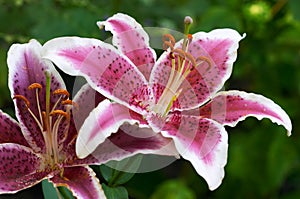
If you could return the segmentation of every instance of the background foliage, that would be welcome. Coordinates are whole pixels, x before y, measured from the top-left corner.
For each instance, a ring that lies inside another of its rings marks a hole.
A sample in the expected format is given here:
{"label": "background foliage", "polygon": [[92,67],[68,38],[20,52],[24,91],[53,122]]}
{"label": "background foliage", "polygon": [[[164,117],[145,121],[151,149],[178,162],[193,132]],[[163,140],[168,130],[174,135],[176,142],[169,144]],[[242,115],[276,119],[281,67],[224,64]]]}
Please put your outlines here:
{"label": "background foliage", "polygon": [[[102,20],[118,12],[123,12],[132,16],[144,26],[166,27],[181,31],[184,16],[189,15],[193,17],[194,21],[191,31],[209,31],[215,28],[228,27],[236,29],[241,33],[247,33],[247,37],[241,42],[238,59],[234,66],[234,70],[230,79],[226,84],[226,89],[238,89],[262,94],[272,99],[283,107],[293,120],[293,135],[287,138],[283,128],[272,124],[267,120],[258,121],[250,118],[240,124],[235,128],[227,128],[229,135],[229,154],[225,177],[220,188],[213,192],[209,191],[206,184],[202,178],[198,176],[188,162],[180,160],[161,170],[143,174],[137,174],[128,182],[124,185],[127,189],[131,198],[142,199],[170,198],[175,199],[216,198],[270,198],[293,199],[300,198],[300,141],[299,137],[300,125],[300,112],[299,108],[300,92],[300,0],[263,0],[259,1],[249,0],[176,0],[133,0],[129,1],[115,0],[110,1],[102,0],[98,1],[94,0],[0,0],[0,108],[13,115],[13,108],[7,84],[7,76],[6,53],[11,44],[17,42],[25,43],[31,38],[35,38],[42,42],[57,36],[74,35],[104,39],[108,37],[103,31],[99,31],[95,24],[96,20]],[[29,189],[12,196],[1,195],[0,198],[31,198],[34,193],[35,199],[39,192],[42,199],[41,185]]]}

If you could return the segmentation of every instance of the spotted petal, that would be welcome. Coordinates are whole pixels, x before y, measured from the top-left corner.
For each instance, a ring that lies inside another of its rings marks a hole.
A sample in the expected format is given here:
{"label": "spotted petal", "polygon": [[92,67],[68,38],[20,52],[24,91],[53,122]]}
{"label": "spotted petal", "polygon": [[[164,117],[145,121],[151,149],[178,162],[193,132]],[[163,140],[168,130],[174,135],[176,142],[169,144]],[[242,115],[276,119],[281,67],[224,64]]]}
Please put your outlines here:
{"label": "spotted petal", "polygon": [[40,171],[43,161],[43,159],[34,153],[30,148],[18,144],[8,143],[0,144],[0,193],[15,193],[21,190],[25,189],[34,185],[41,181],[48,173]]}
{"label": "spotted petal", "polygon": [[[37,83],[41,84],[43,88],[39,93],[39,99],[42,110],[45,110],[45,95],[46,79],[45,72],[47,71],[51,76],[51,92],[56,89],[61,88],[65,88],[63,81],[53,65],[47,60],[42,60],[40,54],[42,46],[36,40],[32,40],[28,43],[24,44],[16,44],[12,45],[8,52],[7,62],[9,70],[9,81],[8,83],[12,98],[16,95],[21,95],[27,98],[30,104],[30,108],[36,117],[39,115],[35,91],[27,88],[33,83]],[[32,148],[37,151],[41,151],[45,149],[45,146],[41,131],[40,129],[25,105],[24,101],[15,98],[14,103],[15,103],[16,115],[20,123],[24,136]],[[52,107],[58,99],[58,96],[53,96],[52,94],[50,101]]]}
{"label": "spotted petal", "polygon": [[29,146],[22,133],[20,127],[18,123],[8,115],[4,113],[0,110],[0,144],[3,143],[12,143],[19,144],[25,146]]}
{"label": "spotted petal", "polygon": [[64,186],[71,190],[71,191],[76,198],[100,199],[106,199],[106,197],[103,191],[98,179],[92,169],[87,166],[85,167],[74,167],[64,168],[63,174],[62,176],[59,174],[50,179],[49,180],[54,183],[55,186]]}
{"label": "spotted petal", "polygon": [[[292,126],[291,121],[287,114],[280,106],[276,104],[271,100],[261,95],[239,91],[225,91],[219,93],[207,104],[200,109],[200,115],[204,117],[210,118],[224,125],[235,126],[239,122],[250,116],[253,116],[259,119],[267,118],[279,125],[283,125],[287,130],[287,134],[290,135],[291,134]],[[199,115],[199,111],[198,113],[193,113],[193,115]]]}
{"label": "spotted petal", "polygon": [[[197,62],[199,65],[187,75],[185,80],[180,87],[180,94],[177,99],[177,102],[173,105],[178,109],[190,109],[195,108],[207,101],[212,96],[223,86],[225,82],[231,75],[233,63],[236,59],[237,55],[238,43],[243,38],[237,31],[230,29],[217,29],[207,33],[203,32],[199,32],[193,35],[193,39],[188,46],[188,52],[196,59],[200,57],[201,59]],[[170,75],[172,66],[169,52],[164,52],[155,65],[151,74],[150,83],[155,90],[156,98],[159,98],[162,92],[157,92],[157,91],[162,90],[156,87],[166,87]],[[175,48],[181,48],[182,44],[182,40],[175,44]]]}
{"label": "spotted petal", "polygon": [[105,96],[115,101],[128,107],[130,107],[129,102],[140,88],[146,86],[147,82],[144,76],[128,58],[122,54],[111,45],[95,39],[72,37],[64,37],[62,38],[57,38],[49,41],[44,45],[43,50],[44,57],[45,57],[51,60],[63,71],[70,75],[84,76],[90,85],[96,90]]}
{"label": "spotted petal", "polygon": [[220,124],[212,120],[208,119],[190,116],[175,116],[176,119],[169,123],[166,128],[162,132],[163,135],[167,137],[173,138],[177,149],[180,155],[184,158],[190,161],[197,172],[201,176],[206,180],[211,190],[215,189],[220,185],[222,180],[224,176],[224,167],[227,161],[227,150],[228,146],[227,141],[228,137],[225,128]]}
{"label": "spotted petal", "polygon": [[[76,94],[73,99],[74,104],[72,108],[69,129],[68,133],[59,139],[60,145],[60,146],[65,153],[67,157],[65,162],[67,166],[73,165],[74,160],[76,159],[77,160],[75,149],[76,137],[77,139],[78,132],[86,118],[87,118],[89,114],[99,103],[105,99],[101,94],[97,92],[93,89],[87,84],[85,84]],[[90,160],[87,160],[86,164],[89,164],[91,162],[97,162],[91,156]],[[77,165],[77,163],[74,164]],[[82,165],[84,164],[79,164]]]}
{"label": "spotted petal", "polygon": [[96,23],[101,29],[104,25],[106,31],[111,31],[113,35],[112,41],[114,45],[132,61],[139,69],[144,75],[149,80],[150,73],[156,59],[156,54],[154,50],[149,46],[149,37],[140,24],[136,22],[133,18],[127,15],[120,13],[118,13],[109,18],[105,21],[100,21]]}
{"label": "spotted petal", "polygon": [[136,124],[132,125],[127,123],[119,127],[118,132],[113,134],[96,148],[96,150],[91,155],[98,160],[97,163],[105,163],[111,160],[121,160],[125,158],[130,157],[136,154],[151,154],[173,156],[177,156],[178,154],[173,142],[172,139],[163,137],[160,133],[154,133],[151,128],[147,127],[141,127]]}
{"label": "spotted petal", "polygon": [[113,133],[117,132],[119,128],[123,123],[127,122],[133,124],[140,121],[134,119],[131,117],[129,109],[121,105],[116,103],[112,103],[108,100],[104,100],[94,109],[92,111],[87,118],[79,131],[78,137],[76,143],[76,153],[80,158],[84,158],[95,150],[97,146],[103,142],[108,137]]}

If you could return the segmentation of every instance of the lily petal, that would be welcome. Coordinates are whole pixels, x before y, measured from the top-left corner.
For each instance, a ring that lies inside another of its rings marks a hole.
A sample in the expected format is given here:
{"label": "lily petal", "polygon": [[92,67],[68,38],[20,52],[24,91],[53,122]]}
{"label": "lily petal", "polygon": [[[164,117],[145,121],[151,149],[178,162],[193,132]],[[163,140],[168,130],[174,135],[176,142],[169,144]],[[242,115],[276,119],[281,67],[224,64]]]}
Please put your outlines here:
{"label": "lily petal", "polygon": [[93,89],[87,84],[86,84],[81,87],[81,88],[76,94],[73,99],[73,104],[71,114],[70,122],[69,126],[69,130],[66,136],[59,139],[59,141],[63,151],[65,151],[66,157],[68,164],[66,165],[72,165],[73,160],[76,156],[75,147],[76,140],[79,130],[81,127],[83,123],[90,113],[99,103],[105,99],[106,98]]}
{"label": "lily petal", "polygon": [[[273,122],[279,125],[283,125],[287,130],[287,134],[291,135],[292,126],[290,118],[287,114],[280,106],[276,104],[271,100],[261,95],[239,91],[231,90],[233,91],[226,91],[218,93],[209,103],[204,106],[200,108],[200,114],[201,116],[210,118],[224,125],[235,126],[239,122],[250,116],[256,117],[258,119],[268,118]],[[199,115],[199,111],[197,114]]]}
{"label": "lily petal", "polygon": [[106,199],[106,197],[103,191],[98,179],[92,169],[87,166],[83,167],[74,167],[64,168],[63,174],[62,176],[59,174],[54,176],[54,177],[48,180],[55,184],[55,186],[64,186],[71,190],[71,191],[75,197],[79,198],[100,199]]}
{"label": "lily petal", "polygon": [[29,148],[18,144],[9,143],[0,144],[0,193],[14,193],[32,186],[38,183],[49,173],[38,170],[42,167],[43,159],[37,155]]}
{"label": "lily petal", "polygon": [[[21,95],[27,98],[30,104],[31,110],[37,118],[39,114],[37,106],[36,94],[34,90],[29,90],[28,86],[34,83],[40,83],[44,89],[41,89],[39,96],[40,106],[42,110],[45,110],[45,95],[46,79],[45,72],[47,71],[51,76],[51,91],[60,88],[64,89],[65,87],[63,80],[50,62],[41,58],[40,54],[42,46],[35,40],[30,40],[30,42],[25,44],[13,44],[8,51],[8,55],[7,62],[9,70],[9,81],[8,83],[12,99],[16,95]],[[32,148],[38,152],[44,150],[45,146],[43,137],[39,127],[27,109],[24,101],[16,99],[14,101],[15,105],[16,115],[19,121],[24,136]],[[52,106],[57,101],[59,96],[53,96],[52,94],[50,101]]]}
{"label": "lily petal", "polygon": [[130,107],[129,102],[140,88],[147,86],[147,82],[144,76],[130,60],[111,45],[96,39],[92,39],[75,37],[63,37],[61,38],[56,38],[45,43],[43,53],[44,57],[49,59],[55,63],[61,70],[70,75],[82,76],[86,78],[87,82],[96,90],[105,96],[115,101],[128,107]]}
{"label": "lily petal", "polygon": [[79,158],[84,158],[95,150],[97,146],[103,142],[108,137],[113,133],[117,132],[119,128],[123,123],[127,122],[131,124],[137,123],[139,121],[132,118],[130,114],[130,110],[128,108],[117,103],[112,103],[108,100],[104,100],[92,111],[83,124],[81,129],[79,131],[78,137],[76,143],[76,153]]}
{"label": "lily petal", "polygon": [[0,139],[0,144],[5,143],[12,143],[19,144],[25,146],[29,146],[22,133],[20,127],[18,123],[8,115],[4,113],[0,110],[0,130],[1,134]]}
{"label": "lily petal", "polygon": [[104,25],[106,31],[110,31],[113,35],[112,41],[114,45],[132,61],[139,69],[144,75],[149,80],[150,73],[156,59],[156,54],[154,50],[149,46],[149,38],[148,34],[144,31],[143,27],[138,23],[137,23],[135,19],[127,15],[120,13],[118,13],[109,18],[105,21],[100,21],[96,24],[102,29]]}
{"label": "lily petal", "polygon": [[[177,103],[172,104],[179,110],[196,108],[209,100],[210,96],[215,95],[216,92],[221,89],[225,82],[231,75],[233,63],[236,59],[238,46],[239,41],[245,37],[234,30],[230,29],[217,29],[207,33],[203,32],[199,32],[193,35],[193,37],[187,48],[189,53],[196,59],[200,57],[205,57],[206,60],[200,59],[197,63],[199,64],[187,76],[185,80],[180,86],[181,90],[180,94],[177,99]],[[159,59],[153,69],[150,79],[150,83],[154,88],[160,86],[164,88],[167,84],[170,75],[172,63],[168,52],[164,52]],[[181,40],[175,44],[175,48],[181,48],[183,41]],[[156,98],[160,98],[161,92],[156,92],[157,94]],[[158,91],[162,89],[154,89]]]}
{"label": "lily petal", "polygon": [[120,126],[120,127],[118,132],[113,134],[101,144],[95,150],[91,155],[98,160],[97,163],[106,163],[111,160],[116,160],[118,161],[136,154],[151,154],[173,156],[178,156],[178,153],[172,140],[173,139],[163,137],[160,133],[154,133],[151,128],[147,127],[141,128],[138,124],[131,125],[127,123]]}
{"label": "lily petal", "polygon": [[198,174],[204,178],[208,184],[210,189],[213,190],[217,188],[221,183],[224,176],[224,167],[227,161],[228,137],[227,133],[224,127],[220,124],[212,120],[208,119],[190,116],[183,116],[178,117],[174,120],[173,127],[169,127],[170,123],[168,124],[166,129],[162,131],[162,134],[167,137],[173,138],[177,149],[180,155],[185,159],[189,160],[192,164]]}
{"label": "lily petal", "polygon": [[84,84],[74,97],[73,101],[75,104],[75,106],[73,106],[73,116],[76,127],[79,130],[82,125],[84,121],[88,116],[91,111],[101,102],[106,98],[98,92],[93,89],[87,84]]}

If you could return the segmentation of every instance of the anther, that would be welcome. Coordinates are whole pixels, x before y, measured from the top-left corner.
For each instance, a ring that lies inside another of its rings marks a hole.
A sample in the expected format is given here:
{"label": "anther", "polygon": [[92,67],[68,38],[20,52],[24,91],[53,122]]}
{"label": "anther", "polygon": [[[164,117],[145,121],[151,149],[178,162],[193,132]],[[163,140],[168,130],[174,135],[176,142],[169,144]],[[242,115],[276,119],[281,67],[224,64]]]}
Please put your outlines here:
{"label": "anther", "polygon": [[28,86],[29,91],[30,90],[37,89],[41,90],[42,89],[42,85],[38,83],[34,83]]}
{"label": "anther", "polygon": [[65,99],[68,99],[69,97],[69,92],[67,90],[63,89],[58,89],[52,92],[54,93],[52,94],[57,95],[65,95]]}
{"label": "anther", "polygon": [[186,52],[185,55],[187,59],[190,59],[188,60],[192,63],[193,67],[196,67],[196,61],[192,55],[190,53]]}
{"label": "anther", "polygon": [[169,41],[164,41],[163,44],[163,50],[168,50],[166,49],[170,48],[172,52],[174,49],[174,45]]}
{"label": "anther", "polygon": [[73,105],[73,101],[68,99],[66,100],[64,100],[60,103],[63,105]]}
{"label": "anther", "polygon": [[51,112],[50,115],[50,116],[57,115],[61,115],[65,117],[66,118],[67,118],[69,117],[68,113],[64,112],[66,111],[59,110],[55,110]]}
{"label": "anther", "polygon": [[27,98],[22,95],[16,95],[12,98],[15,99],[19,99],[23,100],[27,108],[29,108],[30,104],[29,100]]}
{"label": "anther", "polygon": [[207,63],[208,64],[208,68],[205,70],[209,70],[212,66],[212,64],[209,58],[204,56],[199,56],[198,58],[197,56],[196,63],[197,63],[199,64],[197,65],[202,64],[197,62],[202,61],[203,61]]}
{"label": "anther", "polygon": [[169,42],[174,46],[176,41],[174,37],[170,34],[164,34],[162,38],[163,42],[168,41]]}
{"label": "anther", "polygon": [[180,57],[185,58],[186,57],[186,53],[181,49],[180,48],[176,48],[175,50],[174,48],[174,52],[178,54]]}

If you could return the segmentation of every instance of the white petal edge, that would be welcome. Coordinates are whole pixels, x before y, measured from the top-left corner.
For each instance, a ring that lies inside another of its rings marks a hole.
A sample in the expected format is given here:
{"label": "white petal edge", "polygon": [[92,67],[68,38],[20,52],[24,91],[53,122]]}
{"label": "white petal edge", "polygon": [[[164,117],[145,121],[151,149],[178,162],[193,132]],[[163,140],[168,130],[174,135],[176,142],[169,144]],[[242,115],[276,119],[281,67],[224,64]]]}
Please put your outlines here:
{"label": "white petal edge", "polygon": [[[107,137],[109,137],[112,133],[116,133],[121,125],[127,122],[132,125],[140,121],[135,120],[130,117],[129,110],[124,106],[114,103],[113,103],[106,99],[99,103],[97,107],[91,111],[89,115],[84,122],[80,130],[79,131],[78,136],[76,142],[76,153],[79,158],[85,158],[95,150],[99,144],[103,143]],[[98,117],[104,117],[103,112],[113,105],[120,106],[120,109],[125,109],[121,116],[117,113],[112,113],[115,117],[114,116],[115,121],[105,129],[102,128],[98,125],[97,135],[93,137],[92,141],[89,141],[90,134],[94,129],[96,124],[98,124]],[[117,118],[123,116],[125,118]],[[126,113],[126,109],[128,112]]]}
{"label": "white petal edge", "polygon": [[232,127],[236,126],[237,123],[246,119],[247,117],[252,116],[260,120],[264,118],[269,118],[272,122],[285,127],[287,131],[287,135],[290,136],[291,134],[292,128],[292,124],[290,119],[286,112],[278,105],[273,101],[270,99],[263,96],[259,94],[249,93],[242,91],[235,90],[231,90],[229,91],[224,91],[217,93],[216,97],[221,95],[225,95],[225,96],[229,95],[234,96],[239,96],[243,98],[243,99],[250,100],[254,102],[258,102],[260,104],[264,105],[275,112],[276,113],[281,117],[282,121],[274,117],[269,116],[267,115],[263,116],[252,114],[242,117],[237,121],[233,123],[229,124],[225,124]]}

